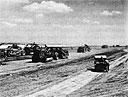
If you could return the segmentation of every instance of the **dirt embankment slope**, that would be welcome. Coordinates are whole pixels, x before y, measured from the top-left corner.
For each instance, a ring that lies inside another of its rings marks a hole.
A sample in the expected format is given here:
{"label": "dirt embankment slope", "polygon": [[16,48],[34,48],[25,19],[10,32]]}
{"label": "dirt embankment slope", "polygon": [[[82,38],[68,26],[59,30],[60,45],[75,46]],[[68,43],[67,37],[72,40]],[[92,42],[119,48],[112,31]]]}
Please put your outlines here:
{"label": "dirt embankment slope", "polygon": [[113,68],[110,72],[106,74],[106,73],[99,76],[93,80],[88,84],[80,89],[76,91],[75,91],[69,95],[67,96],[70,97],[128,97],[128,58],[125,62],[121,63]]}

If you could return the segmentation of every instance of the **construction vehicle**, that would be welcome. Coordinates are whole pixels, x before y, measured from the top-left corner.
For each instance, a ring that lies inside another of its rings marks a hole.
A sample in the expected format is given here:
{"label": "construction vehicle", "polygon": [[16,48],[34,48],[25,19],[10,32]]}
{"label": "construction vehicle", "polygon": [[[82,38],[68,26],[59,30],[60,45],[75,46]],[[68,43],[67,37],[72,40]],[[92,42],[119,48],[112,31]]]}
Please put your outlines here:
{"label": "construction vehicle", "polygon": [[89,46],[85,44],[86,45],[78,47],[77,52],[78,53],[82,53],[89,52],[91,50]]}
{"label": "construction vehicle", "polygon": [[101,48],[108,48],[108,45],[102,45]]}
{"label": "construction vehicle", "polygon": [[14,43],[14,44],[11,45],[13,46],[8,46],[7,51],[7,57],[20,56],[26,55],[25,54],[25,52],[23,48]]}
{"label": "construction vehicle", "polygon": [[109,70],[109,63],[107,59],[107,56],[105,55],[95,55],[94,57],[95,61],[94,62],[94,66],[96,71],[104,71],[108,72]]}
{"label": "construction vehicle", "polygon": [[0,65],[2,65],[2,62],[6,60],[7,56],[6,50],[2,49],[0,49]]}
{"label": "construction vehicle", "polygon": [[2,59],[6,57],[7,57],[7,53],[8,47],[12,45],[13,44],[4,44],[4,43],[0,45],[0,60],[2,57]]}
{"label": "construction vehicle", "polygon": [[47,47],[45,44],[45,47],[41,47],[37,45],[36,45],[33,50],[34,54],[33,52],[32,61],[33,62],[46,62],[47,60],[47,58],[53,58],[53,60],[62,59],[68,58],[69,54],[67,50],[63,50],[62,47]]}
{"label": "construction vehicle", "polygon": [[34,41],[34,43],[28,43],[24,48],[26,56],[27,55],[32,55],[34,53],[34,49],[38,44],[37,45]]}

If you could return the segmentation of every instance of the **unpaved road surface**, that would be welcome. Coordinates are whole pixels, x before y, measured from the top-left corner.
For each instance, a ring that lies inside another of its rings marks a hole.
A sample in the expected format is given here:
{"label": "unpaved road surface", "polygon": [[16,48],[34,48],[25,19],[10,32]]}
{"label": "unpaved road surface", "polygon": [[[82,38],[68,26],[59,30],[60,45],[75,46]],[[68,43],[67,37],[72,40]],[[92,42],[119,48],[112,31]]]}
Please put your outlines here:
{"label": "unpaved road surface", "polygon": [[[53,60],[52,62],[44,63],[32,63],[32,60],[31,60],[30,56],[26,57],[29,58],[30,58],[30,59],[23,60],[19,60],[15,61],[4,62],[5,65],[4,66],[0,66],[0,75],[14,73],[22,71],[29,71],[35,69],[37,67],[38,69],[41,65],[41,67],[43,66],[47,67],[46,66],[52,65],[69,62],[75,59],[78,59],[86,56],[90,56],[98,53],[102,53],[107,51],[111,51],[113,49],[106,49],[100,50],[101,49],[97,50],[91,50],[91,52],[81,53],[71,52],[68,59],[64,60]],[[22,59],[24,59],[23,56]],[[15,58],[13,59],[15,60]]]}
{"label": "unpaved road surface", "polygon": [[[128,97],[128,57],[126,60],[117,65],[113,68],[109,71],[111,72],[105,74],[105,73],[101,75],[94,79],[86,85],[75,91],[68,95],[66,96],[69,97]],[[120,63],[120,60],[119,61]]]}
{"label": "unpaved road surface", "polygon": [[[14,97],[14,96],[30,94],[37,92],[41,90],[43,90],[65,80],[70,78],[71,77],[78,75],[80,71],[87,71],[88,68],[93,68],[93,57],[89,55],[90,56],[82,56],[82,58],[79,58],[81,57],[71,60],[63,60],[63,62],[59,60],[56,62],[57,61],[53,61],[49,63],[35,63],[27,62],[29,63],[24,62],[28,65],[29,64],[33,64],[33,66],[28,66],[24,68],[16,70],[11,70],[11,75],[9,69],[7,74],[3,74],[2,74],[3,72],[5,73],[6,70],[4,70],[1,74],[0,77],[0,97]],[[126,53],[121,50],[117,51],[114,51],[114,50],[110,52],[105,53],[109,56],[109,59],[111,61],[112,61],[122,56]],[[69,95],[73,97],[74,94]],[[23,60],[22,62],[24,63]],[[35,64],[37,65],[34,65]]]}
{"label": "unpaved road surface", "polygon": [[[59,83],[59,84],[51,86],[53,87],[48,87],[48,88],[41,91],[37,92],[33,94],[31,94],[27,96],[23,95],[17,97],[67,97],[67,95],[68,95],[75,91],[75,90],[79,90],[80,88],[84,86],[85,88],[85,85],[93,79],[98,77],[104,73],[93,72],[89,71],[82,71],[81,73],[64,81]],[[111,62],[110,69],[113,69],[113,67],[118,66],[120,64],[121,64],[127,60],[128,60],[128,55],[125,55],[118,59],[113,62]]]}

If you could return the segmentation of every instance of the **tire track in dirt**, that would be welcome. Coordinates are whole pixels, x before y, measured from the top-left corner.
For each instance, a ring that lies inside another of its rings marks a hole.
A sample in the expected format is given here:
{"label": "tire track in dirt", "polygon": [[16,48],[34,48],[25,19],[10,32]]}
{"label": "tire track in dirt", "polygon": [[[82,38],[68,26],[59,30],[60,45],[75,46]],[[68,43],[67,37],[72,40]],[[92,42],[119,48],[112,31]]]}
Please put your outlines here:
{"label": "tire track in dirt", "polygon": [[[89,83],[89,84],[83,87],[79,90],[75,91],[69,95],[67,96],[70,97],[128,97],[128,75],[127,77],[128,73],[128,61],[127,63],[128,58],[125,57],[127,56],[123,57],[122,57],[117,60],[113,63],[113,65],[109,66],[112,68],[109,72],[108,74],[103,74],[99,76],[90,82]],[[116,65],[115,64],[119,64],[117,65]],[[116,66],[114,67],[114,65]],[[120,62],[121,61],[123,62]]]}
{"label": "tire track in dirt", "polygon": [[[73,92],[74,91],[79,89],[84,86],[92,80],[100,75],[104,74],[103,73],[99,73],[88,71],[85,72],[82,72],[82,73],[76,76],[66,80],[56,85],[53,85],[53,86],[46,89],[38,92],[31,95],[25,96],[26,95],[20,96],[16,96],[19,97],[67,97],[65,96]],[[128,55],[125,55],[121,57],[113,62],[111,62],[111,64],[110,69],[111,69],[116,66],[120,64],[128,59]]]}
{"label": "tire track in dirt", "polygon": [[[68,63],[64,63],[57,66],[52,66],[48,68],[42,68],[44,67],[39,68],[38,67],[36,71],[28,71],[24,73],[25,72],[21,72],[21,74],[15,74],[11,76],[4,76],[0,78],[1,86],[0,93],[3,95],[0,97],[12,97],[21,94],[26,93],[32,91],[46,89],[44,88],[49,87],[49,84],[54,85],[51,83],[57,83],[66,79],[75,73],[79,72],[81,70],[85,69],[85,70],[89,67],[93,66],[93,58],[91,59],[88,58],[90,57],[83,57],[83,58],[72,61]],[[119,57],[119,56],[123,55],[119,53],[121,53],[125,54],[122,52],[116,52],[119,54],[117,54],[114,52],[113,52],[108,55],[110,56],[114,54]],[[55,63],[54,60],[53,63]]]}
{"label": "tire track in dirt", "polygon": [[[13,74],[17,74],[15,73],[19,74],[23,74],[27,73],[26,74],[30,72],[35,72],[39,70],[46,69],[61,67],[61,66],[68,65],[75,63],[82,62],[84,59],[84,61],[88,61],[93,60],[93,56],[96,54],[93,54],[86,56],[76,59],[61,60],[60,63],[57,59],[57,61],[53,61],[49,63],[50,62],[46,63],[36,63],[36,66],[35,63],[31,63],[30,60],[24,60],[24,62],[22,62],[19,64],[19,63],[14,61],[14,64],[16,64],[22,65],[26,63],[27,61],[30,62],[31,65],[28,64],[28,66],[24,66],[22,67],[18,66],[20,67],[12,70],[8,70],[0,72],[0,76],[8,76]],[[121,57],[123,54],[126,54],[122,52],[123,51],[121,50],[111,50],[113,51],[109,51],[102,53],[98,53],[101,54],[106,54],[108,56],[112,55],[114,53],[115,55],[117,52],[117,55],[120,51],[121,53],[122,51],[121,55],[122,53]],[[109,58],[109,60],[113,60],[117,57],[114,56],[114,57]],[[120,55],[116,56],[118,57]],[[6,67],[8,68],[7,65]],[[11,66],[10,68],[12,68]],[[4,69],[3,67],[2,69]],[[12,63],[13,65],[13,62]]]}

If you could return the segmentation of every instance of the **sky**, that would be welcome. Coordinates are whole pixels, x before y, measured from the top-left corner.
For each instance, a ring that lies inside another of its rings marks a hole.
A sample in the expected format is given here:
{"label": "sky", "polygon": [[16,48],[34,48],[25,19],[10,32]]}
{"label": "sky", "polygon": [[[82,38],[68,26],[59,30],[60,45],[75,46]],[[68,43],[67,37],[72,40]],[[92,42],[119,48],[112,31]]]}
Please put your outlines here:
{"label": "sky", "polygon": [[128,13],[127,0],[0,0],[0,42],[32,42],[50,44],[66,44],[79,45],[83,44],[94,45],[101,45],[105,44],[110,45],[127,45],[128,43]]}

